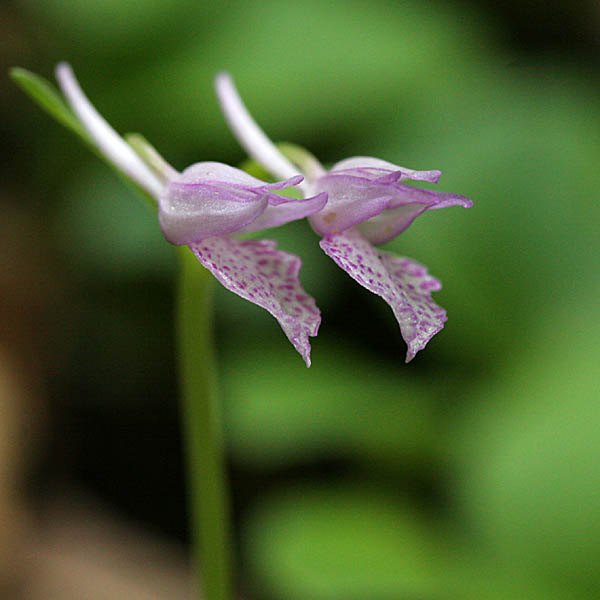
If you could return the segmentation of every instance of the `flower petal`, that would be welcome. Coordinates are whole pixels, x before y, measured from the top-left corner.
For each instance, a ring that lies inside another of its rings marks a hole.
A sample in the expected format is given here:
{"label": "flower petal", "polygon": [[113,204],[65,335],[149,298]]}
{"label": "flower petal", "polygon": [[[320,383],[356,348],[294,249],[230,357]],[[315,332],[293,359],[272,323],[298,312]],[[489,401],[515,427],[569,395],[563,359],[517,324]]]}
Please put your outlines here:
{"label": "flower petal", "polygon": [[[215,88],[221,109],[231,130],[240,143],[248,153],[252,157],[268,171],[276,177],[288,178],[297,173],[297,169],[281,152],[266,135],[254,120],[244,104],[234,84],[231,76],[225,72],[220,72],[215,79]],[[309,196],[307,183],[300,183],[301,189]]]}
{"label": "flower petal", "polygon": [[362,286],[383,298],[391,307],[400,326],[401,334],[408,346],[406,362],[411,360],[443,326],[447,318],[445,310],[434,303],[430,293],[441,288],[440,282],[428,274],[427,269],[422,265],[410,259],[396,256],[386,252],[377,251],[356,229],[349,229],[342,233],[321,240],[320,244],[325,253]]}
{"label": "flower petal", "polygon": [[289,202],[275,206],[268,206],[260,216],[254,220],[247,226],[240,230],[239,233],[246,233],[274,227],[309,216],[323,209],[327,201],[327,194],[323,193],[311,198]]}
{"label": "flower petal", "polygon": [[377,178],[393,176],[390,181],[404,180],[407,179],[425,181],[432,183],[437,183],[443,172],[437,170],[419,171],[406,168],[381,159],[370,157],[362,157],[358,156],[345,159],[333,165],[330,172],[336,172],[343,171],[350,175],[362,176],[372,180]]}
{"label": "flower petal", "polygon": [[208,237],[223,235],[237,231],[249,224],[262,214],[268,206],[268,195],[256,196],[250,201],[241,201],[229,190],[222,187],[207,185],[191,189],[181,186],[169,184],[159,199],[159,222],[165,238],[173,244],[181,245],[196,242]]}
{"label": "flower petal", "polygon": [[56,68],[56,76],[60,87],[71,108],[102,153],[108,160],[156,199],[159,195],[163,187],[162,182],[142,160],[136,153],[96,110],[82,90],[70,66],[66,63],[59,63]]}
{"label": "flower petal", "polygon": [[320,313],[313,298],[304,291],[298,277],[301,261],[299,257],[277,250],[275,240],[238,240],[226,237],[211,237],[189,246],[202,264],[229,290],[270,312],[278,321],[287,337],[310,367],[310,345],[308,337],[316,335],[321,321]]}
{"label": "flower petal", "polygon": [[[402,231],[420,214],[427,208],[439,203],[449,206],[452,202],[457,203],[468,201],[465,197],[422,189],[398,181],[406,178],[398,171],[383,175],[379,172],[368,172],[368,169],[348,169],[339,171],[333,170],[322,177],[316,182],[315,188],[328,194],[329,199],[327,205],[322,211],[311,218],[311,223],[318,234],[326,236],[338,233],[375,217],[388,209],[393,209],[406,205],[423,205],[423,207],[413,206],[413,212],[405,211],[410,218],[400,219],[396,217],[403,211],[397,211],[392,220],[395,225],[389,229],[387,221],[382,229],[393,231],[385,240],[390,239]],[[353,161],[358,159],[347,159]]]}
{"label": "flower petal", "polygon": [[407,205],[402,205],[394,209],[386,210],[380,214],[358,225],[357,228],[372,244],[377,245],[382,244],[392,239],[407,228],[415,219],[431,206],[424,204],[409,204]]}
{"label": "flower petal", "polygon": [[457,194],[438,192],[427,190],[438,197],[437,202],[428,208],[434,210],[454,206],[461,206],[468,209],[474,205],[473,201],[465,196]]}
{"label": "flower petal", "polygon": [[202,162],[189,167],[180,174],[168,182],[159,197],[159,222],[166,239],[174,244],[188,244],[205,238],[232,233],[240,230],[262,215],[267,207],[294,203],[294,199],[272,192],[295,184],[303,179],[299,174],[285,181],[268,184],[240,170],[222,163],[212,162]]}
{"label": "flower petal", "polygon": [[362,178],[343,174],[329,173],[319,179],[315,187],[318,191],[327,193],[328,201],[324,209],[310,218],[311,225],[319,235],[326,236],[338,233],[365,221],[379,214],[388,207],[393,198],[389,191],[389,186],[370,183]]}
{"label": "flower petal", "polygon": [[283,181],[271,183],[263,184],[264,189],[271,190],[281,190],[291,186],[299,185],[305,178],[301,175],[296,175]]}
{"label": "flower petal", "polygon": [[400,233],[410,225],[414,219],[428,209],[440,208],[457,205],[469,207],[474,203],[464,196],[418,188],[392,179],[390,175],[371,179],[361,176],[348,174],[349,170],[330,172],[318,180],[316,188],[328,193],[328,202],[324,209],[310,219],[315,231],[325,237],[345,230],[356,225],[371,242],[378,244],[388,241]]}
{"label": "flower petal", "polygon": [[[272,183],[268,183],[250,175],[244,171],[223,163],[207,161],[194,164],[186,168],[177,179],[173,180],[179,184],[187,186],[191,189],[195,185],[200,186],[210,183],[222,185],[229,184],[235,188],[253,190],[279,190],[299,184],[304,179],[302,175],[295,175],[283,181]],[[277,204],[287,200],[275,194],[271,194],[275,197],[273,203]]]}
{"label": "flower petal", "polygon": [[422,189],[405,184],[396,183],[388,186],[390,194],[395,193],[396,195],[390,202],[386,210],[357,226],[361,233],[372,243],[376,245],[382,244],[392,239],[404,231],[414,220],[418,216],[427,210],[443,208],[453,206],[462,206],[467,208],[473,205],[473,201],[461,195]]}

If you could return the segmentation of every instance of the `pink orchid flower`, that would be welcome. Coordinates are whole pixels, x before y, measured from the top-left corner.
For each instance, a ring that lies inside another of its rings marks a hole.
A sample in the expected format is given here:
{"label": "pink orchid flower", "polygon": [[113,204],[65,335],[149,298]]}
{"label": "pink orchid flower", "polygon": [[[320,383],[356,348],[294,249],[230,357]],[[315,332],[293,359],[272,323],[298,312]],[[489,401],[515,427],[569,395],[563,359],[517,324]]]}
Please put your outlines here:
{"label": "pink orchid flower", "polygon": [[321,319],[315,301],[303,290],[298,276],[302,261],[297,256],[278,250],[273,240],[241,240],[230,236],[235,233],[245,233],[273,227],[308,216],[323,209],[327,201],[327,193],[307,194],[301,200],[290,198],[274,193],[287,187],[300,185],[305,177],[295,172],[276,183],[266,183],[240,170],[219,162],[202,162],[192,165],[179,173],[154,152],[147,157],[137,153],[101,116],[82,91],[69,65],[61,62],[56,69],[57,80],[70,106],[102,155],[152,197],[157,203],[159,224],[166,239],[173,244],[188,246],[200,262],[228,289],[270,312],[278,321],[287,337],[310,367],[310,344],[308,338],[317,334]]}
{"label": "pink orchid flower", "polygon": [[[410,259],[379,250],[374,246],[389,241],[406,229],[424,211],[454,206],[470,207],[474,203],[465,196],[421,189],[404,183],[409,180],[437,183],[441,175],[440,171],[415,171],[376,158],[354,157],[340,161],[327,171],[312,155],[306,152],[296,160],[306,178],[299,187],[305,195],[328,193],[328,202],[321,210],[308,216],[312,227],[321,237],[320,246],[328,256],[362,286],[383,298],[392,308],[407,346],[406,362],[410,361],[443,326],[447,319],[446,312],[431,299],[431,292],[441,289],[441,283],[429,274],[426,267]],[[229,75],[221,72],[216,79],[216,90],[223,113],[232,131],[246,151],[273,176],[283,178],[297,172],[297,167],[273,144],[256,123],[244,105]]]}

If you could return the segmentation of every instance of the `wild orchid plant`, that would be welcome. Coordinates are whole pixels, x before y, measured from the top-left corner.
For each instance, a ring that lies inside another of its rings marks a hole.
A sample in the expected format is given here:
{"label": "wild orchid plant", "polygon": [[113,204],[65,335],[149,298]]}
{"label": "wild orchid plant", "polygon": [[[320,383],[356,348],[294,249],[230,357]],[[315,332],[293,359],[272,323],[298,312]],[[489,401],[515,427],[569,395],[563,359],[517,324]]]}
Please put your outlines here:
{"label": "wild orchid plant", "polygon": [[[251,118],[227,73],[216,78],[217,95],[229,126],[248,153],[273,176],[282,180],[274,183],[262,181],[239,169],[217,162],[199,162],[178,173],[139,135],[120,137],[96,110],[81,89],[69,65],[61,63],[55,74],[69,107],[48,82],[22,69],[12,70],[15,81],[51,115],[74,132],[157,208],[159,225],[167,241],[192,250],[180,252],[180,275],[177,322],[183,419],[187,451],[194,550],[198,571],[202,570],[203,596],[211,600],[233,600],[233,585],[227,486],[224,470],[211,333],[211,300],[209,271],[226,288],[272,313],[293,345],[310,367],[310,336],[316,336],[321,318],[315,302],[303,289],[299,281],[300,257],[278,250],[272,240],[238,239],[235,235],[266,229],[308,217],[325,253],[362,286],[382,297],[392,308],[408,347],[407,362],[443,327],[447,313],[432,301],[431,292],[440,289],[440,283],[419,263],[374,248],[401,233],[424,211],[459,205],[467,208],[473,203],[464,196],[426,190],[405,184],[406,179],[437,183],[441,171],[414,171],[375,158],[359,157],[344,159],[327,171],[309,152],[291,145],[276,147]],[[301,200],[276,193],[294,185],[302,191]]]}

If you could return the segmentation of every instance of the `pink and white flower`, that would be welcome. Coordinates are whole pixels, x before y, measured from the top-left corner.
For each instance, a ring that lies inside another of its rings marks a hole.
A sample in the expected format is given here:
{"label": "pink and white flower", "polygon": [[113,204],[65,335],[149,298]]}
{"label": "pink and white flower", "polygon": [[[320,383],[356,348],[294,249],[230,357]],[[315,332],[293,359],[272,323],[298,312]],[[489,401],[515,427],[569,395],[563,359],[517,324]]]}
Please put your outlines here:
{"label": "pink and white flower", "polygon": [[[410,180],[437,183],[441,175],[440,171],[414,171],[377,158],[355,157],[340,161],[327,171],[309,152],[298,151],[293,158],[307,178],[299,186],[305,196],[326,193],[329,199],[322,209],[308,217],[313,228],[321,237],[320,246],[339,266],[361,285],[381,297],[390,305],[399,324],[402,335],[408,347],[406,361],[410,361],[443,326],[447,318],[445,310],[432,301],[431,292],[441,289],[441,283],[429,274],[424,266],[410,259],[377,250],[375,246],[391,240],[403,231],[420,215],[427,211],[452,206],[470,207],[474,203],[465,196],[416,188],[404,182]],[[229,75],[221,72],[216,79],[216,92],[228,124],[245,150],[274,177],[290,177],[298,168],[273,144],[256,123],[244,105]]]}
{"label": "pink and white flower", "polygon": [[61,62],[56,69],[57,80],[70,106],[101,154],[119,170],[151,196],[157,202],[159,223],[166,239],[173,244],[188,246],[200,262],[229,290],[267,310],[277,319],[288,338],[310,367],[310,348],[309,337],[317,334],[321,319],[315,301],[303,290],[298,276],[302,261],[297,256],[278,250],[273,240],[240,240],[230,236],[235,233],[245,233],[273,227],[308,216],[323,209],[327,201],[327,194],[322,192],[299,199],[290,198],[274,193],[287,187],[303,184],[304,177],[295,171],[276,183],[266,183],[226,164],[215,162],[201,162],[190,166],[180,173],[155,154],[145,161],[101,116],[82,91],[69,65]]}

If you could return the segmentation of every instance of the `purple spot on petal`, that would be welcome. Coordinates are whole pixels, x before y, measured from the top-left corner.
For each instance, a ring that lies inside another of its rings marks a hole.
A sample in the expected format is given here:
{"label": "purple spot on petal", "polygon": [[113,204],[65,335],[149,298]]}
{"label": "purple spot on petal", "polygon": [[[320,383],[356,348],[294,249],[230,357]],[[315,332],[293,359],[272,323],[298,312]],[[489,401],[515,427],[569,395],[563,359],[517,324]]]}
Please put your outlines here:
{"label": "purple spot on petal", "polygon": [[[238,240],[226,237],[202,239],[202,245],[192,243],[190,247],[200,261],[225,287],[269,311],[277,319],[288,338],[309,366],[310,362],[310,344],[308,338],[316,335],[320,324],[320,313],[314,301],[303,289],[297,277],[301,263],[299,257],[277,250],[275,241],[269,240]],[[210,251],[213,260],[207,260],[203,253]]]}
{"label": "purple spot on petal", "polygon": [[[359,283],[374,293],[381,296],[392,308],[400,326],[402,335],[408,346],[407,361],[411,360],[443,326],[447,316],[444,309],[436,305],[431,298],[430,292],[441,288],[439,281],[429,275],[426,268],[413,260],[377,250],[355,229],[349,229],[341,233],[322,239],[320,244],[324,251],[344,270]],[[375,275],[367,279],[361,274],[366,272]]]}

